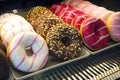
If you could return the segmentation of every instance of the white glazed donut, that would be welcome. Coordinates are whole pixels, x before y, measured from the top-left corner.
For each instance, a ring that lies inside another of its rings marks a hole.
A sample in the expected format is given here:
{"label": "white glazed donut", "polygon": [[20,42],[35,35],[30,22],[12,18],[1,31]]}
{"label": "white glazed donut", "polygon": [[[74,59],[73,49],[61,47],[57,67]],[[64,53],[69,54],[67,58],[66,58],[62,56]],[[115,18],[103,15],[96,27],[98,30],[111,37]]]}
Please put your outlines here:
{"label": "white glazed donut", "polygon": [[21,32],[29,32],[27,31],[31,32],[35,32],[33,29],[28,26],[21,25],[17,25],[19,26],[16,26],[10,29],[10,30],[6,32],[3,38],[3,42],[6,47],[7,47],[10,42],[14,36],[15,36]]}
{"label": "white glazed donut", "polygon": [[0,16],[0,23],[1,23],[11,18],[8,18],[12,16],[16,14],[11,13],[5,13],[1,15]]}
{"label": "white glazed donut", "polygon": [[[14,37],[12,41],[10,43],[7,49],[7,57],[8,57],[15,68],[21,71],[27,72],[31,72],[36,71],[42,68],[43,68],[46,63],[48,56],[49,51],[45,41],[41,36],[36,33],[32,32],[22,32],[20,33]],[[29,53],[26,53],[25,48],[28,48],[26,47],[31,47],[33,54],[29,56],[27,54]]]}
{"label": "white glazed donut", "polygon": [[[4,23],[1,28],[0,33],[1,38],[4,39],[5,34],[14,27],[23,27],[21,26],[26,27],[27,27],[31,30],[29,31],[33,31],[33,27],[23,18],[19,16],[15,15],[17,16],[13,15],[15,16],[11,17],[11,19]],[[23,29],[24,31],[26,30],[24,29]]]}
{"label": "white glazed donut", "polygon": [[0,18],[0,28],[1,26],[1,25],[5,23],[10,20],[11,20],[11,18],[15,17],[19,18],[18,17],[22,19],[24,19],[24,18],[20,16],[13,13],[5,13],[1,15]]}

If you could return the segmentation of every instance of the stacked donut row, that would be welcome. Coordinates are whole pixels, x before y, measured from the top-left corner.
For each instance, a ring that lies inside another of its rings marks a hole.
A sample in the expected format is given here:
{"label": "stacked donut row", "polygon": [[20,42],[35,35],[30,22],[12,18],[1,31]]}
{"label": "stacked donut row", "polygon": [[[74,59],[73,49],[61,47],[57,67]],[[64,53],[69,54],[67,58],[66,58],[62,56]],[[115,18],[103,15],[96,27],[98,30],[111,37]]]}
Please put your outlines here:
{"label": "stacked donut row", "polygon": [[62,3],[67,4],[73,6],[80,9],[84,12],[90,16],[97,17],[95,18],[100,18],[106,25],[109,31],[109,33],[111,37],[112,40],[119,42],[120,40],[120,36],[119,38],[120,34],[120,12],[116,12],[112,11],[100,6],[98,6],[88,1],[80,0],[66,0]]}
{"label": "stacked donut row", "polygon": [[9,60],[12,65],[13,66],[17,69],[21,71],[27,72],[31,72],[41,69],[45,64],[47,60],[48,56],[48,49],[47,45],[45,41],[41,36],[36,33],[31,25],[31,24],[28,23],[23,17],[16,14],[10,13],[5,13],[0,16],[0,36],[4,45],[6,46],[7,52],[7,56]]}
{"label": "stacked donut row", "polygon": [[79,30],[83,41],[86,46],[92,50],[96,50],[106,47],[109,41],[109,35],[108,30],[106,26],[102,20],[92,17],[89,16],[79,9],[69,5],[63,4],[53,4],[50,8],[50,10],[54,12],[55,14],[61,18],[66,22],[73,26]]}
{"label": "stacked donut row", "polygon": [[49,48],[50,55],[55,59],[64,61],[65,60],[69,60],[80,56],[81,50],[81,44],[82,46],[81,40],[82,42],[79,31],[73,27],[64,22],[63,20],[59,18],[54,14],[53,13],[52,11],[45,7],[41,6],[36,6],[29,10],[28,15],[27,13],[27,18],[28,22],[30,22],[37,33],[44,37],[44,38],[46,41]]}

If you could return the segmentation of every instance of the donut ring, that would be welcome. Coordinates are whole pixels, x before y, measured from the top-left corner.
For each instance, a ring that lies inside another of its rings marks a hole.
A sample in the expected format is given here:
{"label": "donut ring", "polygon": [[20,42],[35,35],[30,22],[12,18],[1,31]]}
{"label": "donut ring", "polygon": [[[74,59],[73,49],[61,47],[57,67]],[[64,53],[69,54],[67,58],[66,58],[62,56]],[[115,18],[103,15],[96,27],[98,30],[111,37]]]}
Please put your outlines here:
{"label": "donut ring", "polygon": [[[45,64],[47,60],[48,56],[48,48],[45,41],[41,36],[36,33],[32,32],[22,32],[20,33],[14,37],[12,41],[10,43],[7,49],[7,56],[15,68],[21,71],[27,72],[31,72],[36,71],[44,67]],[[28,48],[29,47],[31,48],[33,52],[32,55],[28,56],[25,50],[25,48]]]}
{"label": "donut ring", "polygon": [[0,23],[2,23],[9,19],[10,19],[11,16],[16,15],[12,13],[5,13],[1,15],[0,16]]}
{"label": "donut ring", "polygon": [[52,14],[53,16],[53,12],[48,9],[48,8],[41,6],[37,6],[32,8],[31,8],[28,13],[27,16],[27,21],[30,22],[33,27],[35,26],[33,25],[37,22],[35,22],[37,18],[44,16],[44,18],[46,14],[47,16]]}
{"label": "donut ring", "polygon": [[[34,32],[34,30],[33,27],[23,18],[22,17],[16,17],[14,16],[14,17],[11,17],[11,19],[5,23],[4,23],[4,25],[1,27],[1,30],[0,30],[1,32],[0,32],[1,38],[2,38],[3,42],[5,44],[6,47],[13,37],[20,32],[23,32],[23,31],[31,31]],[[6,37],[8,38],[6,39]],[[12,35],[11,35],[12,34]],[[8,37],[7,36],[8,36]],[[11,36],[11,37],[10,37]]]}
{"label": "donut ring", "polygon": [[81,52],[81,44],[82,46],[80,34],[78,30],[73,27],[71,27],[67,25],[68,26],[61,24],[57,25],[56,27],[52,27],[49,31],[46,38],[46,41],[49,47],[50,53],[53,57],[55,59],[63,61],[65,60],[69,60],[75,58],[79,56]]}
{"label": "donut ring", "polygon": [[81,35],[84,42],[86,46],[92,50],[96,50],[100,49],[104,47],[108,44],[109,40],[109,33],[107,28],[103,22],[104,21],[102,21],[99,19],[94,18],[90,17],[86,19],[82,22],[80,30]]}
{"label": "donut ring", "polygon": [[35,31],[30,29],[30,28],[26,26],[22,26],[18,25],[19,26],[14,27],[7,32],[5,34],[3,38],[3,41],[2,41],[6,47],[7,47],[10,42],[11,42],[12,38],[21,32],[29,32],[27,31],[31,32],[35,32]]}
{"label": "donut ring", "polygon": [[108,18],[106,23],[108,27],[109,32],[112,39],[113,40],[119,42],[120,42],[120,12],[114,12],[116,13],[112,13]]}
{"label": "donut ring", "polygon": [[60,19],[56,17],[51,18],[53,17],[49,18],[48,18],[41,20],[41,18],[35,19],[37,20],[35,24],[34,23],[35,27],[34,28],[37,33],[41,35],[45,40],[46,38],[47,32],[48,32],[50,28],[56,26],[58,24],[64,23],[63,20]]}

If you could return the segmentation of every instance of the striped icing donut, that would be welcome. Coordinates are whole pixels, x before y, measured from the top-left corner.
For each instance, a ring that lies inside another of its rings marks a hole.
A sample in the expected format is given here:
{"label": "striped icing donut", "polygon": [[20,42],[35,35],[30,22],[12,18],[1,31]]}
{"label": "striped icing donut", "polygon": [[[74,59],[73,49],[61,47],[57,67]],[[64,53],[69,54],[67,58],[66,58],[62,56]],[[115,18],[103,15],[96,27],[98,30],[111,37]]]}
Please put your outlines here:
{"label": "striped icing donut", "polygon": [[106,11],[107,11],[107,9],[103,7],[96,7],[94,10],[89,13],[89,15],[90,15],[94,17],[98,18],[99,15]]}
{"label": "striped icing donut", "polygon": [[92,4],[88,6],[86,6],[81,10],[87,14],[92,13],[90,12],[97,8],[97,6]]}
{"label": "striped icing donut", "polygon": [[33,29],[28,26],[21,25],[17,25],[19,26],[16,26],[10,29],[10,30],[6,32],[3,38],[3,42],[6,47],[7,47],[7,45],[11,42],[12,38],[21,32],[29,32],[27,31],[31,32],[35,32]]}
{"label": "striped icing donut", "polygon": [[[48,56],[48,48],[45,41],[41,36],[36,33],[32,32],[22,32],[20,33],[14,37],[12,41],[10,43],[7,49],[7,57],[8,57],[15,68],[21,71],[27,72],[31,72],[36,71],[42,68],[43,68],[46,63]],[[31,48],[31,49],[33,53],[27,53],[26,48]]]}
{"label": "striped icing donut", "polygon": [[3,24],[10,20],[11,20],[11,18],[15,17],[19,18],[18,17],[22,19],[24,19],[24,18],[20,16],[13,13],[5,13],[1,15],[0,18],[0,27],[2,23]]}
{"label": "striped icing donut", "polygon": [[120,12],[114,12],[116,13],[112,13],[108,18],[107,21],[106,25],[107,24],[110,35],[113,40],[119,42],[120,40]]}
{"label": "striped icing donut", "polygon": [[[12,35],[13,33],[14,35],[20,32],[21,29],[21,32],[29,30],[30,31],[34,31],[32,26],[23,18],[22,17],[18,17],[14,16],[15,17],[11,17],[11,19],[4,23],[1,28],[0,33],[0,35],[3,41],[4,41],[4,38],[7,33],[8,32],[12,31]],[[8,38],[11,38],[7,40],[7,42],[12,39],[12,37],[10,34],[8,35],[11,36],[11,37]],[[16,27],[16,30],[13,31],[13,28]],[[18,32],[18,30],[19,30],[19,31]]]}
{"label": "striped icing donut", "polygon": [[104,23],[104,22],[99,19],[88,17],[90,18],[88,18],[82,22],[80,32],[83,40],[86,46],[92,50],[96,50],[100,49],[104,47],[108,44],[109,40],[109,35],[108,30]]}
{"label": "striped icing donut", "polygon": [[[120,12],[117,12],[111,11],[103,7],[99,6],[98,6],[94,4],[89,1],[84,1],[79,4],[76,6],[77,5],[73,5],[71,4],[75,2],[78,3],[80,2],[78,0],[77,2],[73,0],[73,2],[71,3],[64,2],[64,4],[66,4],[71,5],[80,9],[84,12],[90,16],[97,17],[95,18],[100,18],[105,24],[107,27],[109,31],[110,36],[113,41],[119,42],[120,40],[119,36],[120,34],[120,27],[119,29],[120,25],[120,19],[119,21],[120,16]],[[82,5],[84,6],[81,6]]]}
{"label": "striped icing donut", "polygon": [[104,21],[105,25],[107,22],[107,20],[112,13],[114,13],[114,11],[110,11],[108,10],[104,12],[104,14],[101,13],[98,17],[99,18]]}
{"label": "striped icing donut", "polygon": [[16,15],[12,13],[3,13],[5,14],[0,15],[0,23],[1,23],[9,19],[10,19],[11,16]]}

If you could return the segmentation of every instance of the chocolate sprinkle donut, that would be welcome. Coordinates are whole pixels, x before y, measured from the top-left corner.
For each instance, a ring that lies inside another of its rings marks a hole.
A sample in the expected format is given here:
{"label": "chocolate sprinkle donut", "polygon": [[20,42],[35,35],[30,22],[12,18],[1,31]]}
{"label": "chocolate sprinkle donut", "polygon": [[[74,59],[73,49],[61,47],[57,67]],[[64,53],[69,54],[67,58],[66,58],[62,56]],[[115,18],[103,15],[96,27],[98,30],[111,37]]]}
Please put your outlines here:
{"label": "chocolate sprinkle donut", "polygon": [[51,18],[46,18],[41,20],[41,18],[36,19],[36,23],[34,24],[34,28],[37,33],[39,34],[45,39],[48,31],[50,28],[56,26],[58,24],[64,23],[63,20],[60,19],[54,16],[49,17]]}
{"label": "chocolate sprinkle donut", "polygon": [[59,24],[56,26],[51,28],[47,34],[46,39],[46,41],[48,45],[50,51],[50,55],[53,56],[54,59],[60,60],[65,61],[63,60],[68,60],[78,57],[80,55],[81,51],[82,42],[80,41],[82,41],[81,38],[79,31],[73,27],[63,24]]}
{"label": "chocolate sprinkle donut", "polygon": [[32,25],[35,31],[39,34],[45,39],[46,37],[46,35],[49,29],[57,24],[59,24],[63,23],[64,25],[64,21],[56,16],[57,15],[53,14],[52,10],[51,12],[47,7],[40,6],[36,6],[38,7],[34,7],[31,9],[30,10],[27,15],[27,19],[29,23],[30,22]]}
{"label": "chocolate sprinkle donut", "polygon": [[33,27],[34,27],[34,26],[36,19],[41,17],[45,15],[50,16],[48,15],[53,15],[53,12],[48,9],[47,7],[41,6],[37,6],[32,8],[28,11],[27,17],[27,21],[30,22]]}

